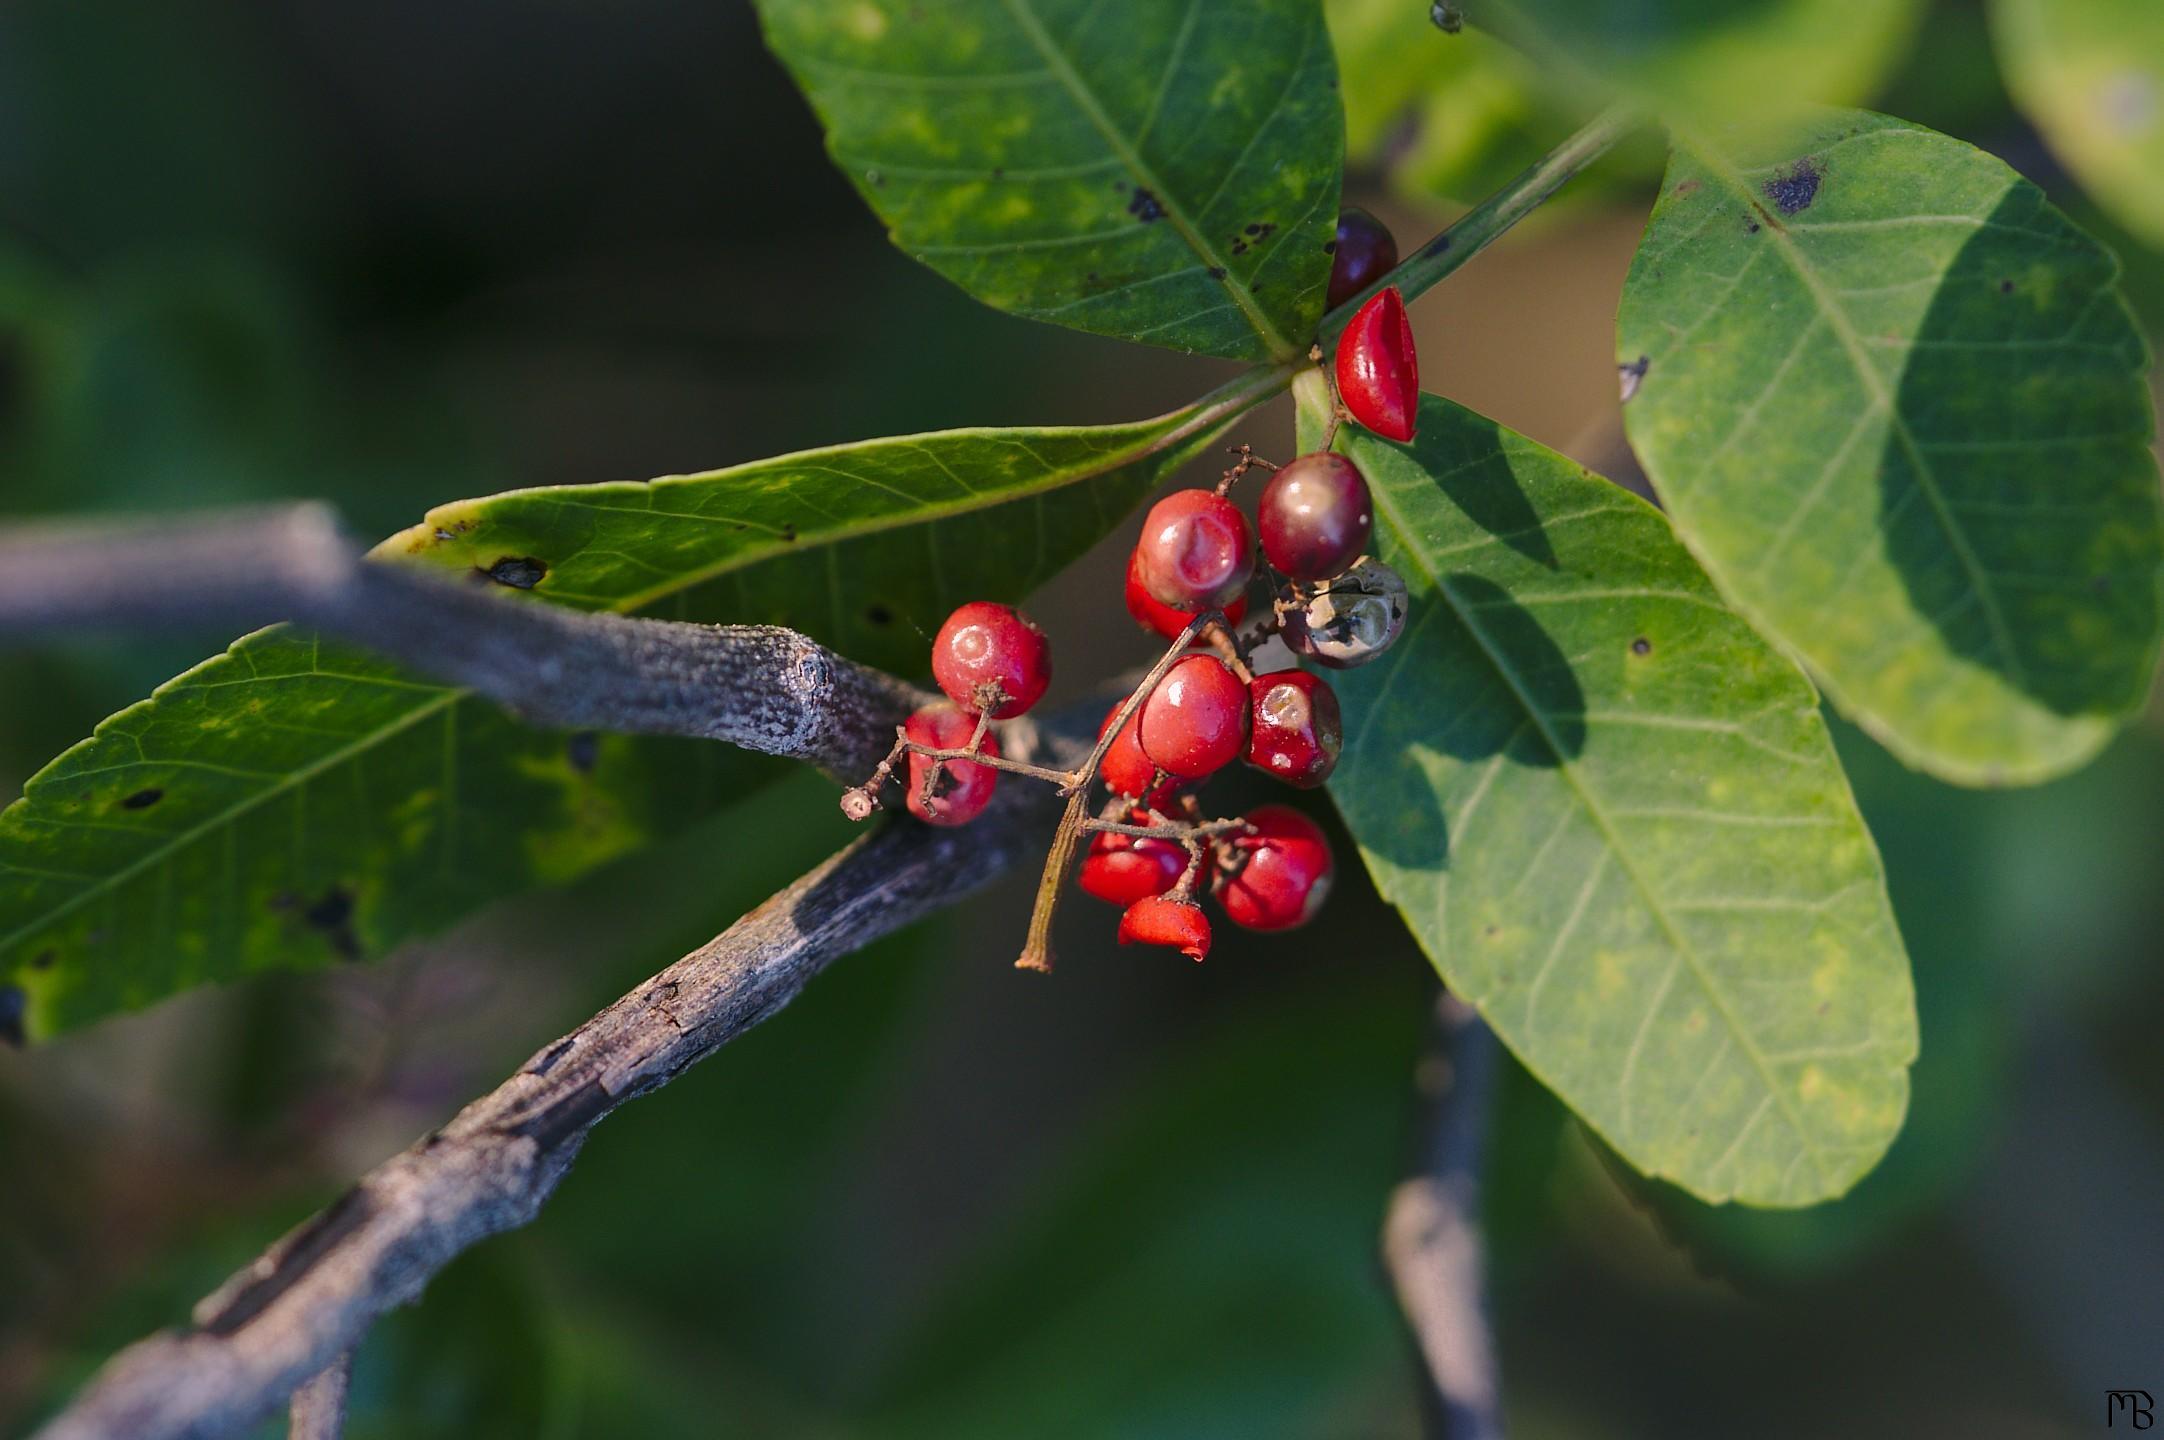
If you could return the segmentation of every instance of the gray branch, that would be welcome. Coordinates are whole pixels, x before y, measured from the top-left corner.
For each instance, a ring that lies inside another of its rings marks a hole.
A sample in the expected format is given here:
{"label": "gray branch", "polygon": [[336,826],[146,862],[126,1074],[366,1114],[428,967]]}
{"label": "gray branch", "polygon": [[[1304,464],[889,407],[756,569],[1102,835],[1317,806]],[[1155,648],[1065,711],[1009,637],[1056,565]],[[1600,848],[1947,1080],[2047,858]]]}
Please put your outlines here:
{"label": "gray branch", "polygon": [[1009,784],[975,823],[941,830],[898,818],[848,847],[732,926],[533,1057],[503,1084],[364,1179],[196,1306],[193,1328],[151,1336],[117,1355],[37,1440],[206,1440],[243,1433],[353,1348],[379,1315],[416,1297],[444,1264],[480,1240],[530,1222],[570,1167],[594,1124],[625,1101],[659,1087],[784,1006],[830,962],[965,896],[1028,851],[1057,799],[1050,786]]}
{"label": "gray branch", "polygon": [[1394,1190],[1383,1225],[1382,1250],[1401,1307],[1420,1350],[1431,1383],[1426,1406],[1442,1440],[1501,1440],[1500,1386],[1485,1293],[1483,1249],[1480,1230],[1480,1174],[1486,1147],[1487,1118],[1498,1052],[1494,1035],[1467,1004],[1446,993],[1438,1000],[1437,1041],[1417,1075],[1425,1117],[1423,1151],[1414,1172]]}
{"label": "gray branch", "polygon": [[0,532],[0,643],[52,634],[208,625],[242,629],[288,619],[377,651],[430,677],[482,693],[538,726],[703,737],[811,763],[842,777],[861,778],[891,746],[894,725],[925,697],[901,681],[838,657],[793,631],[761,626],[710,626],[586,613],[521,599],[481,574],[467,584],[415,567],[369,561],[326,507],[311,504],[169,521],[40,527]]}
{"label": "gray branch", "polygon": [[292,1395],[289,1413],[288,1440],[340,1440],[344,1433],[352,1360],[350,1352],[305,1382]]}

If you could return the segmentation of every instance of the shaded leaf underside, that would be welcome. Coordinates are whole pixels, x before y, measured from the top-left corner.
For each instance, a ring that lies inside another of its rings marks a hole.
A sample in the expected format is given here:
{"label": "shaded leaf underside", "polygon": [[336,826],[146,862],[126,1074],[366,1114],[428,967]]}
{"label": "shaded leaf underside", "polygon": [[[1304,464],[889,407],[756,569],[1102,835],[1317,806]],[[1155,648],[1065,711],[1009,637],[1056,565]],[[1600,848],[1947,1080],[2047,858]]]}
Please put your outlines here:
{"label": "shaded leaf underside", "polygon": [[1524,1062],[1633,1164],[1709,1199],[1796,1206],[1842,1193],[1882,1155],[1901,1123],[1916,1043],[1913,991],[1879,863],[1804,676],[1727,609],[1657,511],[1547,450],[1445,401],[1427,398],[1412,448],[1358,434],[1345,443],[1372,483],[1381,551],[1413,587],[1414,609],[1405,637],[1381,660],[1341,680],[1348,716],[1345,758],[1330,787],[1377,881],[1442,971]]}

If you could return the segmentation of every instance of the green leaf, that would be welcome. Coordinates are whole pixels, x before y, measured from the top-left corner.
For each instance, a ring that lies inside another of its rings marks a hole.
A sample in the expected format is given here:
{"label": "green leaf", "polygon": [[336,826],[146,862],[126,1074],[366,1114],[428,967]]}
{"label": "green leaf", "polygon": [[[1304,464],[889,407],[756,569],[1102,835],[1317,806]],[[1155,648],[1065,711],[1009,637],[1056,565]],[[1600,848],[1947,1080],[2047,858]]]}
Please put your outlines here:
{"label": "green leaf", "polygon": [[[254,634],[112,718],[26,784],[23,799],[0,814],[0,985],[26,992],[30,1031],[43,1035],[204,982],[373,955],[505,894],[567,878],[654,839],[774,775],[775,765],[717,745],[661,739],[566,737],[522,729],[490,704],[305,633],[281,628]],[[848,445],[648,483],[534,489],[448,505],[378,549],[383,559],[529,583],[539,597],[581,606],[713,621],[782,619],[859,658],[912,673],[922,668],[924,635],[965,598],[1018,598],[1074,559],[1214,429],[1192,409],[1138,424],[1087,428],[956,431]]]}
{"label": "green leaf", "polygon": [[1412,587],[1408,631],[1384,658],[1339,680],[1348,718],[1344,759],[1331,787],[1381,892],[1397,906],[1449,984],[1476,1005],[1518,1057],[1634,1165],[1710,1199],[1799,1206],[1842,1193],[1874,1164],[1900,1128],[1916,1041],[1913,992],[1878,861],[1805,676],[1725,607],[1657,510],[1542,447],[1448,401],[1426,397],[1410,448],[1357,432],[1344,443],[1373,488],[1380,550]]}
{"label": "green leaf", "polygon": [[2164,550],[2144,345],[2118,292],[2116,261],[1998,160],[1953,139],[1884,117],[1851,112],[1824,115],[1805,133],[1731,157],[1680,135],[1661,197],[1624,287],[1618,349],[1637,392],[1624,408],[1629,438],[1683,535],[1734,606],[1803,657],[1841,709],[1910,764],[1959,783],[2034,782],[2089,758],[2146,696],[2159,638],[2158,566]]}
{"label": "green leaf", "polygon": [[1111,6],[1064,0],[759,0],[769,45],[791,70],[826,126],[830,152],[907,252],[994,308],[1087,331],[1235,359],[1283,359],[1306,349],[1322,310],[1345,148],[1336,74],[1318,0],[1127,0]]}
{"label": "green leaf", "polygon": [[1802,104],[1850,103],[1867,98],[1900,62],[1926,9],[1921,0],[1748,0],[1671,0],[1667,3],[1618,5],[1609,0],[1496,0],[1465,7],[1474,23],[1489,26],[1542,63],[1542,74],[1560,93],[1581,104],[1588,90],[1611,90],[1664,114],[1688,117],[1698,122],[1760,123]]}
{"label": "green leaf", "polygon": [[2164,248],[2164,8],[2148,0],[1995,0],[1989,7],[1995,48],[2014,99],[2086,191],[2118,220],[2155,247]]}

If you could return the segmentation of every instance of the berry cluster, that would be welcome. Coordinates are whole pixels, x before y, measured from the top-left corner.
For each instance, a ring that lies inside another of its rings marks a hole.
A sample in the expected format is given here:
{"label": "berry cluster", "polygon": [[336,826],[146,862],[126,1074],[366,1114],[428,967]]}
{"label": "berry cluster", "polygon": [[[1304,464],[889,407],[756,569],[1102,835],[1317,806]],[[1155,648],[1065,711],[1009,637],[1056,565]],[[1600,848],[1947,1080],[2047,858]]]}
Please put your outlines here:
{"label": "berry cluster", "polygon": [[[1053,846],[1022,966],[1049,969],[1049,917],[1080,851],[1079,888],[1122,909],[1119,941],[1165,946],[1202,961],[1211,946],[1211,925],[1196,897],[1207,892],[1235,925],[1258,931],[1290,930],[1312,919],[1328,891],[1335,863],[1321,828],[1295,808],[1269,803],[1232,819],[1206,819],[1193,788],[1237,760],[1302,790],[1326,782],[1343,746],[1339,701],[1329,683],[1297,665],[1297,659],[1340,670],[1373,660],[1399,636],[1409,607],[1402,579],[1366,553],[1374,523],[1368,484],[1353,462],[1326,447],[1277,467],[1242,445],[1217,488],[1177,490],[1150,509],[1126,569],[1125,602],[1135,622],[1170,645],[1140,684],[1106,714],[1090,756],[1071,772],[1005,758],[991,723],[1023,715],[1044,695],[1051,677],[1050,647],[1042,630],[1015,609],[986,601],[962,605],[933,639],[931,673],[946,699],[916,711],[867,783],[844,794],[843,810],[863,820],[906,756],[905,806],[933,825],[966,825],[991,803],[1001,771],[1055,783],[1070,800]],[[1336,375],[1342,412],[1385,437],[1411,439],[1417,398],[1417,368],[1400,292],[1389,287],[1362,304],[1341,338]],[[1333,305],[1370,287],[1396,260],[1389,234],[1361,211],[1342,216],[1330,294]],[[1251,523],[1230,495],[1238,481],[1256,467],[1270,472]],[[1259,575],[1269,586],[1268,607],[1249,619],[1250,590]]]}

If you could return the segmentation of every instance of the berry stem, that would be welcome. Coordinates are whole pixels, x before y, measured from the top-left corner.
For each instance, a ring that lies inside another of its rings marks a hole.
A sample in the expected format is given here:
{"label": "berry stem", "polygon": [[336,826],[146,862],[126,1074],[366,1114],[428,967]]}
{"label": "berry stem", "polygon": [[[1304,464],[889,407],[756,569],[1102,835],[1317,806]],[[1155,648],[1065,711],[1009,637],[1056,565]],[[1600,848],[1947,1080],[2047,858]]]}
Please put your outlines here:
{"label": "berry stem", "polygon": [[1050,847],[1036,897],[1022,953],[1015,962],[1016,968],[1048,973],[1053,970],[1052,922],[1082,841],[1087,814],[1087,785],[1071,791]]}
{"label": "berry stem", "polygon": [[1077,828],[1087,832],[1116,834],[1136,838],[1158,838],[1182,841],[1208,839],[1222,834],[1247,832],[1252,829],[1250,822],[1238,817],[1195,823],[1168,820],[1160,824],[1142,825],[1098,819],[1083,819]]}

